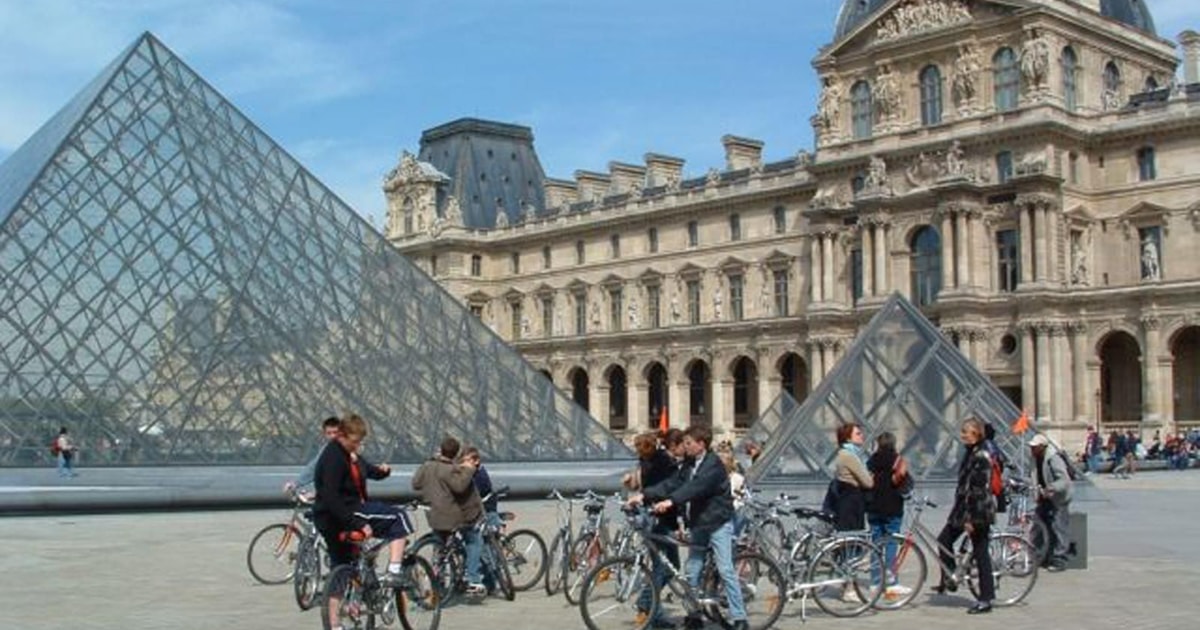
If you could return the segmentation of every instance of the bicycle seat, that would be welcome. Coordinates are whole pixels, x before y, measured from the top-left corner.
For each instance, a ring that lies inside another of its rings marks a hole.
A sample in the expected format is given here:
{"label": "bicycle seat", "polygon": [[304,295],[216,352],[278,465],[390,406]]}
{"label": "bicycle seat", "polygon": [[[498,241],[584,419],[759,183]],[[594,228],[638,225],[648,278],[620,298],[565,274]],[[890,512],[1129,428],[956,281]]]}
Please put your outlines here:
{"label": "bicycle seat", "polygon": [[363,543],[367,538],[361,530],[352,530],[348,531],[340,532],[336,538],[341,542],[343,542],[357,545]]}
{"label": "bicycle seat", "polygon": [[498,513],[501,521],[506,522],[510,522],[515,520],[516,516],[514,512],[508,511],[503,511]]}
{"label": "bicycle seat", "polygon": [[802,507],[796,507],[791,510],[794,515],[801,519],[815,519],[832,524],[836,521],[836,516],[827,512],[817,509]]}
{"label": "bicycle seat", "polygon": [[589,514],[596,514],[601,513],[604,509],[604,503],[585,503],[583,506],[584,511]]}

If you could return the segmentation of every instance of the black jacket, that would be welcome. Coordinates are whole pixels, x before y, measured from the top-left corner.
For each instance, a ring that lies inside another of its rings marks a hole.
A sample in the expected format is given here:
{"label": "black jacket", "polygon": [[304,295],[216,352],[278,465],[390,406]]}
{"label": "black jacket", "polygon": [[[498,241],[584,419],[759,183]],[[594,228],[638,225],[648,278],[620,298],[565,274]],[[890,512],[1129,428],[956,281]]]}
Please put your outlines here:
{"label": "black jacket", "polygon": [[893,482],[894,467],[899,456],[895,451],[877,451],[868,459],[867,468],[872,474],[874,481],[873,487],[869,492],[867,506],[868,515],[887,517],[902,516],[904,509],[904,501],[899,490]]}
{"label": "black jacket", "polygon": [[[652,487],[661,483],[679,474],[680,465],[664,449],[657,449],[650,458],[639,461],[639,471],[641,482],[643,488]],[[673,532],[676,528],[677,509],[673,508],[658,517],[660,527]]]}
{"label": "black jacket", "polygon": [[357,486],[351,471],[351,456],[336,439],[324,448],[316,463],[314,478],[316,493],[314,508],[314,519],[321,530],[336,533],[361,529],[367,522],[356,514],[368,498],[366,487],[366,479],[377,480],[387,478],[390,474],[359,456],[355,464],[358,468],[361,487]]}
{"label": "black jacket", "polygon": [[652,502],[669,499],[686,514],[688,527],[694,532],[705,534],[713,532],[733,518],[734,510],[728,475],[719,458],[713,452],[704,452],[698,469],[691,460],[683,462],[677,474],[658,484],[646,488],[643,493],[647,501]]}
{"label": "black jacket", "polygon": [[960,527],[969,521],[976,529],[989,528],[995,518],[996,503],[991,491],[990,483],[992,470],[991,458],[985,446],[981,443],[967,447],[960,465],[954,503],[948,522]]}

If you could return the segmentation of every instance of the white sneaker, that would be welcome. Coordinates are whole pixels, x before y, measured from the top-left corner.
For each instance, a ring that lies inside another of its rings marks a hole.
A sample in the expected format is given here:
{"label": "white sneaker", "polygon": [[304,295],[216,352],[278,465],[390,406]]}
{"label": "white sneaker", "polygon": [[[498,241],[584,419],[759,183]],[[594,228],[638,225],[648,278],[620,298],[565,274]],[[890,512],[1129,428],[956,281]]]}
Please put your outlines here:
{"label": "white sneaker", "polygon": [[911,594],[914,591],[909,587],[901,585],[894,585],[886,588],[885,593],[885,597],[889,599],[899,599]]}
{"label": "white sneaker", "polygon": [[853,603],[858,604],[863,602],[854,588],[849,588],[844,590],[841,597],[841,601],[848,603]]}

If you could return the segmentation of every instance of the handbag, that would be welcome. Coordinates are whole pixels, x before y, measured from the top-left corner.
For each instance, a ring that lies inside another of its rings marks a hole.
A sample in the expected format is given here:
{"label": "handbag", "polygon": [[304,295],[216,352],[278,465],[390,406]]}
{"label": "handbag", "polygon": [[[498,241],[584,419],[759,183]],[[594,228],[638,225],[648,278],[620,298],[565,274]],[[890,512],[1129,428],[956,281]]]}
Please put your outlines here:
{"label": "handbag", "polygon": [[[894,486],[903,500],[907,501],[912,498],[915,484],[913,477],[905,470],[901,473],[898,469],[903,459],[898,455],[893,465],[893,470],[892,481]],[[899,473],[899,479],[896,477]]]}

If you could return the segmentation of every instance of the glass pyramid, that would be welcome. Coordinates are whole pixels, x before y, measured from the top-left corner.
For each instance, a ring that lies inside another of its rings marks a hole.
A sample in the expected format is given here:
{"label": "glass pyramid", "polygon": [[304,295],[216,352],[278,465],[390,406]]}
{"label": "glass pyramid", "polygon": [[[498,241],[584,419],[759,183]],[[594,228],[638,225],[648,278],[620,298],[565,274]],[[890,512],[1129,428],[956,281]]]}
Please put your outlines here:
{"label": "glass pyramid", "polygon": [[631,458],[631,452],[439,287],[154,37],[145,33],[0,167],[0,465],[20,466],[46,462],[49,442],[61,425],[69,428],[88,465],[241,464],[298,464],[314,452],[321,418],[351,410],[373,425],[368,448],[376,459],[395,462],[424,460],[447,433],[476,446],[497,461]]}
{"label": "glass pyramid", "polygon": [[855,421],[864,427],[869,449],[880,432],[889,431],[896,435],[901,452],[908,460],[914,477],[921,481],[954,481],[962,450],[958,437],[961,420],[973,414],[996,428],[995,442],[1018,468],[1025,469],[1029,455],[1022,439],[1009,428],[1021,413],[929,320],[897,293],[876,314],[833,369],[801,405],[784,393],[770,406],[745,436],[762,444],[763,453],[747,474],[748,481],[764,485],[826,484],[831,477],[837,446],[834,432],[842,423]]}

